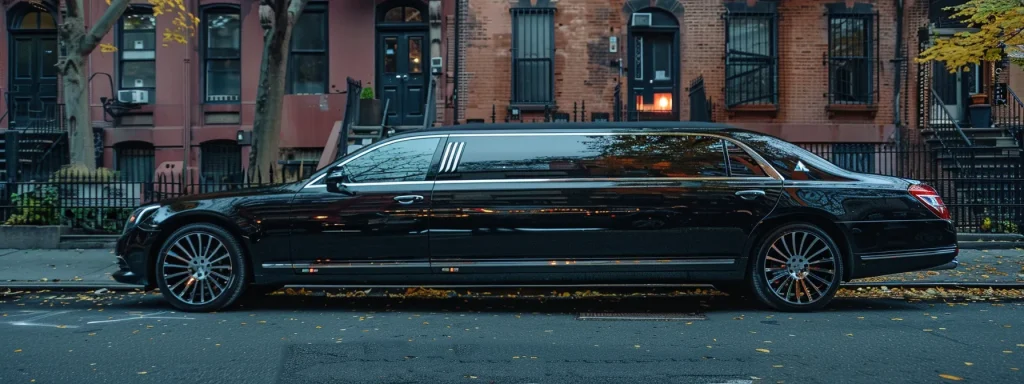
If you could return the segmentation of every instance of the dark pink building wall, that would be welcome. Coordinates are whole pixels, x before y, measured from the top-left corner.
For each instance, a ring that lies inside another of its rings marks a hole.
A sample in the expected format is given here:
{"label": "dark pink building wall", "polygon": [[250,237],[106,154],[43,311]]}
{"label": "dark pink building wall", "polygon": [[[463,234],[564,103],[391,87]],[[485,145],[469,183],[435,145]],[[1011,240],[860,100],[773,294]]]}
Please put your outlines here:
{"label": "dark pink building wall", "polygon": [[[234,4],[239,6],[242,20],[241,35],[241,101],[237,104],[202,104],[201,68],[202,64],[199,34],[186,45],[172,42],[161,44],[163,29],[172,27],[172,17],[168,15],[157,16],[156,87],[154,100],[135,112],[152,113],[153,126],[113,127],[104,129],[104,166],[113,167],[114,148],[119,143],[134,141],[153,143],[157,163],[182,160],[185,126],[191,126],[190,163],[193,168],[198,164],[200,144],[213,140],[236,140],[238,130],[252,130],[263,42],[263,31],[258,20],[258,0],[186,0],[190,10],[198,16],[201,8],[216,4]],[[384,1],[330,0],[328,4],[328,78],[327,111],[321,110],[321,95],[286,95],[284,100],[281,148],[323,148],[335,122],[342,119],[345,106],[346,77],[351,77],[371,87],[375,82],[375,38],[376,6]],[[97,48],[89,57],[86,65],[89,74],[106,73],[115,79],[115,91],[111,90],[105,75],[97,75],[90,84],[89,94],[93,122],[103,120],[102,97],[114,97],[118,80],[116,71],[117,53],[103,53]],[[240,112],[240,123],[204,125],[204,112]],[[0,89],[6,90],[8,78],[8,40],[5,35],[0,41]],[[107,7],[105,0],[85,0],[86,25],[90,25],[101,16]],[[7,34],[6,11],[21,0],[7,4],[0,19],[0,30]],[[106,44],[115,44],[116,26],[101,41]],[[445,0],[445,11],[454,12],[454,1]],[[132,4],[147,5],[147,0],[134,0]],[[243,157],[248,158],[248,147],[243,147]],[[436,116],[443,116],[443,111],[437,111]],[[0,105],[0,116],[5,107]]]}

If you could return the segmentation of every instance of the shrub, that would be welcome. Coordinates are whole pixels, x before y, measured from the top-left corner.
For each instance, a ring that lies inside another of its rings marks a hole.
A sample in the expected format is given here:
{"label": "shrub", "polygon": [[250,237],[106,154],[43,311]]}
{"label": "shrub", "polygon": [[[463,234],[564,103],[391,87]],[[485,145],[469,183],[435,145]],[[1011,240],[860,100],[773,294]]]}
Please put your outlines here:
{"label": "shrub", "polygon": [[374,92],[373,88],[369,87],[364,87],[366,88],[362,88],[362,90],[360,94],[360,99],[365,100],[369,100],[374,99]]}

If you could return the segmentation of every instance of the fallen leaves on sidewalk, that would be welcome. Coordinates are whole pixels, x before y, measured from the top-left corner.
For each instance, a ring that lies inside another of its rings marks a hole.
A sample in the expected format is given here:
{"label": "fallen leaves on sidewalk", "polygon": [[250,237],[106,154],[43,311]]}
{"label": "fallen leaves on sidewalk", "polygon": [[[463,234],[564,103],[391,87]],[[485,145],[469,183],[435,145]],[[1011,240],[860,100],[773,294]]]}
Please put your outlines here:
{"label": "fallen leaves on sidewalk", "polygon": [[959,381],[963,380],[963,378],[956,376],[948,374],[940,374],[939,377],[941,377],[941,378],[953,381]]}

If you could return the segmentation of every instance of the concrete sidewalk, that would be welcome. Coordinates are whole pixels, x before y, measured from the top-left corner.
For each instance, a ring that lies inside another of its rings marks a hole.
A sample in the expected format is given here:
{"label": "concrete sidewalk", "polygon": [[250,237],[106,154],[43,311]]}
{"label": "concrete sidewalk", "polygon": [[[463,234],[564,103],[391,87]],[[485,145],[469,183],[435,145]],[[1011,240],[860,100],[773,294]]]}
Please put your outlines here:
{"label": "concrete sidewalk", "polygon": [[[88,289],[97,288],[124,289],[133,287],[115,282],[111,276],[117,269],[112,251],[100,249],[72,250],[20,250],[0,249],[0,287],[31,287],[76,288]],[[866,279],[854,280],[854,284],[865,283],[875,285],[940,284],[1024,284],[1024,250],[1020,249],[1004,250],[962,250],[958,259],[961,266],[952,270],[914,272]]]}

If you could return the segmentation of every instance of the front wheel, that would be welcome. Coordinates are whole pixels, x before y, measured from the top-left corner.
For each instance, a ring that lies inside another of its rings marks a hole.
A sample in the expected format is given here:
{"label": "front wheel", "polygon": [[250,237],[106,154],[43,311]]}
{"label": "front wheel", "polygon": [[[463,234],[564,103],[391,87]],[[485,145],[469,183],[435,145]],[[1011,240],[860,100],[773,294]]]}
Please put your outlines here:
{"label": "front wheel", "polygon": [[237,300],[248,283],[246,259],[241,246],[236,238],[222,228],[211,224],[188,224],[173,233],[164,243],[157,257],[155,273],[158,286],[163,296],[177,309],[190,312],[205,312],[214,311],[227,307]]}
{"label": "front wheel", "polygon": [[843,277],[843,264],[840,250],[833,240],[822,229],[810,224],[800,223],[783,226],[766,235],[752,260],[750,275],[753,280],[753,293],[763,303],[777,310],[788,311],[808,311],[820,309],[826,305],[834,298]]}

